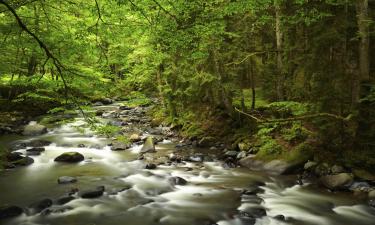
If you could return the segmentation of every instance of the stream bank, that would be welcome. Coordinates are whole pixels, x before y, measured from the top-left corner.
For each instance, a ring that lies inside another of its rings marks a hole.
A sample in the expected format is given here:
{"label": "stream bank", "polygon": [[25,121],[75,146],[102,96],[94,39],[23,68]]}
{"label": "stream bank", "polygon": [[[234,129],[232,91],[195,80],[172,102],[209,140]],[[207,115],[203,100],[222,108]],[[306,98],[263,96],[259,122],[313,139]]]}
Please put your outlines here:
{"label": "stream bank", "polygon": [[[32,159],[33,163],[26,166],[18,165],[1,173],[0,177],[1,209],[0,224],[123,224],[124,219],[129,224],[182,224],[232,225],[253,224],[321,224],[344,225],[358,224],[371,225],[375,218],[375,210],[368,206],[365,199],[342,192],[329,192],[313,183],[305,182],[296,184],[296,175],[281,175],[249,170],[238,166],[238,152],[224,151],[226,143],[207,144],[208,140],[181,140],[176,131],[170,127],[162,126],[152,126],[152,121],[147,115],[148,107],[128,107],[124,101],[106,105],[97,104],[92,111],[100,124],[111,125],[101,129],[102,136],[91,129],[86,120],[78,115],[70,116],[68,122],[34,130],[40,132],[32,136],[6,135],[1,137],[1,144],[11,147],[15,155]],[[68,157],[62,157],[65,162],[61,162],[61,156],[68,153]],[[112,132],[113,127],[121,128]],[[123,140],[119,136],[129,137]],[[38,124],[31,122],[31,127]]]}

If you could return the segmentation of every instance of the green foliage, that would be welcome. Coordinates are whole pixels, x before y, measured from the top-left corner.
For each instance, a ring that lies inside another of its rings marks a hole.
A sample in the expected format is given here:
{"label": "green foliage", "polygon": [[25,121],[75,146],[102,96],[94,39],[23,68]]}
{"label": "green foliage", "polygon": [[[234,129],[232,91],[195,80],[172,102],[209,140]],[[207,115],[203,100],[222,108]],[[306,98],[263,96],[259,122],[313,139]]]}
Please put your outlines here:
{"label": "green foliage", "polygon": [[286,101],[282,102],[275,102],[271,103],[266,106],[267,110],[271,111],[274,116],[278,117],[289,117],[302,115],[307,113],[308,111],[308,104],[290,101]]}
{"label": "green foliage", "polygon": [[115,137],[116,140],[125,144],[131,144],[131,142],[129,138],[129,137],[123,135],[119,135]]}
{"label": "green foliage", "polygon": [[311,132],[310,132],[305,128],[302,126],[301,122],[293,122],[291,126],[292,127],[283,127],[281,131],[282,137],[282,138],[290,143],[294,143],[301,142],[305,141]]}
{"label": "green foliage", "polygon": [[279,157],[283,152],[284,151],[282,146],[278,144],[276,140],[269,138],[263,138],[262,143],[262,144],[259,148],[258,153],[257,151],[256,157],[263,160],[269,160],[274,159]]}
{"label": "green foliage", "polygon": [[111,125],[100,125],[95,127],[94,128],[96,133],[100,135],[102,135],[108,137],[112,137],[120,131],[121,129],[120,127]]}

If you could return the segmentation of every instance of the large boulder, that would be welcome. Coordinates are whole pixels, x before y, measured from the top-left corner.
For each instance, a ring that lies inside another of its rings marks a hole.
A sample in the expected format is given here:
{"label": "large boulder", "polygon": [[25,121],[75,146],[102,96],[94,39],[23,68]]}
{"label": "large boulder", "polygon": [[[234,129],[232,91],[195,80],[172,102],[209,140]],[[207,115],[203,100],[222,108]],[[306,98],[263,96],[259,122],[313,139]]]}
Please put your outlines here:
{"label": "large boulder", "polygon": [[154,142],[152,137],[147,137],[144,144],[143,145],[141,149],[141,153],[151,152],[155,152],[155,147]]}
{"label": "large boulder", "polygon": [[283,160],[274,160],[267,162],[266,162],[256,159],[254,155],[252,155],[240,160],[239,163],[242,166],[248,168],[252,170],[260,171],[264,171],[277,175],[282,175],[291,174],[295,172],[299,169],[303,167],[304,163],[305,162],[287,162]]}
{"label": "large boulder", "polygon": [[27,166],[32,164],[33,162],[34,164],[34,160],[30,157],[26,156],[27,157],[23,157],[22,159],[15,161],[10,162],[16,166]]}
{"label": "large boulder", "polygon": [[58,162],[75,163],[80,162],[84,160],[84,156],[81,154],[77,152],[66,152],[55,158],[56,159],[54,161]]}
{"label": "large boulder", "polygon": [[43,140],[32,140],[34,141],[29,141],[31,142],[25,144],[28,146],[33,147],[42,147],[50,145],[52,143],[51,141]]}
{"label": "large boulder", "polygon": [[38,124],[35,122],[30,122],[29,124],[25,126],[24,131],[22,133],[23,135],[28,136],[35,136],[47,133],[47,128],[45,126]]}
{"label": "large boulder", "polygon": [[73,196],[69,195],[65,195],[60,197],[54,202],[58,205],[63,205],[75,199]]}
{"label": "large boulder", "polygon": [[0,220],[14,217],[21,215],[23,213],[23,209],[17,206],[0,206]]}
{"label": "large boulder", "polygon": [[130,143],[127,143],[119,141],[115,141],[113,142],[112,143],[111,150],[114,151],[120,151],[128,149],[132,146],[131,145]]}
{"label": "large boulder", "polygon": [[26,152],[27,155],[31,155],[33,156],[38,155],[42,154],[40,153],[45,151],[45,148],[39,147],[34,147],[36,148],[27,149]]}
{"label": "large boulder", "polygon": [[53,202],[51,199],[45,198],[47,199],[43,199],[34,203],[29,206],[31,214],[32,213],[39,213],[45,209],[51,206],[52,206]]}
{"label": "large boulder", "polygon": [[320,178],[320,182],[326,187],[331,190],[340,190],[348,188],[353,182],[353,175],[349,173],[339,173],[341,174],[333,175],[327,175]]}
{"label": "large boulder", "polygon": [[96,198],[102,196],[104,192],[105,188],[104,186],[100,186],[95,189],[91,190],[86,190],[79,193],[79,196],[82,198]]}

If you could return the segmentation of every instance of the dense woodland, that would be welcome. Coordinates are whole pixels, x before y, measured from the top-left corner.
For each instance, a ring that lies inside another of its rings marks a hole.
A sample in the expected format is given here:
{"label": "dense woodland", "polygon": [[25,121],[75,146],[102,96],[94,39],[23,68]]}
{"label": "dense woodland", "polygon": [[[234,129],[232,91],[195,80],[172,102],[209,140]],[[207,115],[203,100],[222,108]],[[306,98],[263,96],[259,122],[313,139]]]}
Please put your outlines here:
{"label": "dense woodland", "polygon": [[223,138],[233,145],[252,152],[265,159],[283,158],[290,160],[314,157],[319,160],[339,162],[348,166],[369,169],[375,169],[375,44],[375,2],[370,0],[190,0],[72,0],[68,1],[48,0],[0,0],[0,85],[2,115],[16,111],[31,115],[40,114],[57,107],[78,107],[90,102],[105,98],[121,99],[131,96],[146,96],[157,99],[157,107],[153,110],[155,121],[170,124],[180,129],[182,136],[193,138],[206,136],[216,138]]}

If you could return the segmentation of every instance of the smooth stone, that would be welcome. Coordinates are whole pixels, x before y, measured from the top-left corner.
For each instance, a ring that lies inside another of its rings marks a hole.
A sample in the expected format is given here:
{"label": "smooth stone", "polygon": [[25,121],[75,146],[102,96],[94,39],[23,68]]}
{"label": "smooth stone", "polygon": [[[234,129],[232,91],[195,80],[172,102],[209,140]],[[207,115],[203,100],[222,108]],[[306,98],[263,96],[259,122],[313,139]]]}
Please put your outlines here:
{"label": "smooth stone", "polygon": [[63,205],[75,199],[73,196],[67,195],[65,196],[63,196],[59,198],[56,200],[56,204],[61,205]]}
{"label": "smooth stone", "polygon": [[334,165],[331,169],[332,174],[337,174],[346,172],[345,171],[345,170],[342,166],[336,165]]}
{"label": "smooth stone", "polygon": [[155,147],[154,142],[152,137],[147,137],[144,144],[143,145],[141,149],[141,153],[151,152],[155,152]]}
{"label": "smooth stone", "polygon": [[320,178],[321,183],[326,187],[331,190],[336,190],[345,189],[353,183],[353,175],[348,173],[339,173],[341,174],[333,175],[327,175]]}
{"label": "smooth stone", "polygon": [[148,164],[146,164],[145,169],[150,169],[148,170],[156,169],[157,168],[156,164],[150,163]]}
{"label": "smooth stone", "polygon": [[26,156],[21,159],[16,161],[12,161],[12,165],[13,164],[16,166],[27,166],[32,164],[33,162],[34,164],[34,159],[30,158],[32,157]]}
{"label": "smooth stone", "polygon": [[269,162],[264,162],[260,160],[255,159],[253,154],[249,156],[240,160],[239,163],[242,166],[248,168],[252,170],[261,171],[266,171],[273,174],[278,175],[286,175],[291,174],[297,170],[301,168],[302,168],[305,163],[303,162],[288,162],[281,160],[273,160]]}
{"label": "smooth stone", "polygon": [[43,199],[30,205],[29,208],[30,208],[32,213],[39,213],[45,209],[51,206],[52,206],[53,202],[51,199],[45,198],[47,199]]}
{"label": "smooth stone", "polygon": [[63,177],[59,177],[58,180],[58,184],[64,184],[73,183],[77,182],[77,179],[73,177],[65,176],[61,176]]}
{"label": "smooth stone", "polygon": [[12,162],[15,161],[20,160],[24,158],[20,152],[10,152],[10,153],[6,155],[8,156],[6,156],[8,161]]}
{"label": "smooth stone", "polygon": [[66,152],[55,158],[56,159],[54,161],[58,162],[75,163],[80,162],[84,160],[84,156],[81,154],[77,152]]}
{"label": "smooth stone", "polygon": [[315,169],[315,168],[318,164],[318,163],[313,161],[310,161],[306,162],[304,166],[304,170],[310,171]]}
{"label": "smooth stone", "polygon": [[171,184],[174,185],[186,185],[187,183],[188,182],[184,179],[180,177],[171,177],[168,179]]}
{"label": "smooth stone", "polygon": [[28,146],[33,147],[42,147],[50,145],[52,143],[51,141],[43,140],[32,140],[34,141],[29,141],[31,142],[25,144]]}
{"label": "smooth stone", "polygon": [[23,135],[28,136],[34,136],[41,135],[47,133],[47,128],[45,126],[35,123],[30,123],[30,124],[25,126],[24,131],[22,133]]}
{"label": "smooth stone", "polygon": [[97,187],[97,188],[93,190],[89,190],[81,191],[79,194],[80,197],[83,198],[96,198],[102,196],[104,192],[105,188],[104,186],[101,186]]}
{"label": "smooth stone", "polygon": [[26,154],[29,155],[34,155],[32,156],[39,155],[40,155],[42,151],[43,153],[45,150],[45,148],[41,147],[33,147],[35,148],[28,149],[26,150]]}
{"label": "smooth stone", "polygon": [[131,145],[130,143],[126,143],[118,141],[113,141],[115,142],[112,142],[111,150],[114,151],[120,151],[128,149],[132,146]]}
{"label": "smooth stone", "polygon": [[17,206],[3,206],[1,207],[0,208],[0,219],[6,219],[19,216],[25,211],[23,209]]}
{"label": "smooth stone", "polygon": [[139,134],[134,134],[136,133],[133,134],[129,137],[130,141],[135,142],[141,141],[141,138]]}
{"label": "smooth stone", "polygon": [[375,190],[373,190],[368,193],[368,198],[371,199],[375,199]]}

